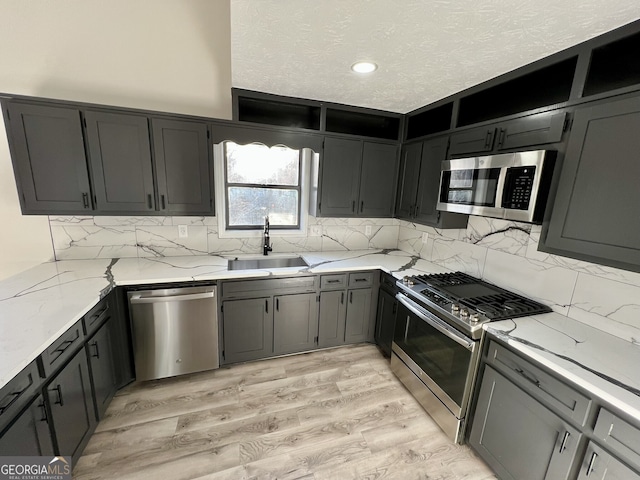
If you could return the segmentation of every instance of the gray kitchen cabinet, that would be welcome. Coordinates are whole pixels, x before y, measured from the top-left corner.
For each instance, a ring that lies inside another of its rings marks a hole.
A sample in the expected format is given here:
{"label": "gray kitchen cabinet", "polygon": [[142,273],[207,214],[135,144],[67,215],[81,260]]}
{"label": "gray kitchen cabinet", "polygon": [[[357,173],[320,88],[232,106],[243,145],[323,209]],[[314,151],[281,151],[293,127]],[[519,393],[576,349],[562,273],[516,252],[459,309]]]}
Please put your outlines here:
{"label": "gray kitchen cabinet", "polygon": [[0,451],[2,455],[21,456],[47,456],[55,454],[48,422],[46,406],[43,397],[39,394],[28,406],[13,422],[8,428],[1,432],[0,437]]}
{"label": "gray kitchen cabinet", "polygon": [[640,204],[640,190],[637,185],[640,174],[640,163],[638,159],[640,144],[640,97],[629,98],[576,109],[571,134],[569,138],[548,229],[542,233],[540,249],[548,252],[640,272],[640,216],[637,209]]}
{"label": "gray kitchen cabinet", "polygon": [[313,348],[317,345],[318,325],[318,302],[316,293],[304,293],[306,294],[280,295],[274,297],[274,312],[273,327],[274,335],[273,354],[285,354],[308,350]]}
{"label": "gray kitchen cabinet", "polygon": [[77,462],[92,433],[95,428],[96,420],[87,361],[84,350],[80,350],[59,373],[54,376],[45,388],[48,403],[51,413],[51,423],[54,434],[55,454],[60,455],[71,456],[74,464]]}
{"label": "gray kitchen cabinet", "polygon": [[246,361],[271,356],[273,351],[273,312],[272,299],[268,297],[258,298],[231,300],[224,301],[222,305],[223,319],[223,363],[232,363]]}
{"label": "gray kitchen cabinet", "polygon": [[346,290],[339,290],[337,291],[324,291],[320,293],[319,322],[318,347],[330,347],[344,344],[344,337],[346,317],[346,310],[347,306],[345,300]]}
{"label": "gray kitchen cabinet", "polygon": [[363,142],[362,164],[359,194],[358,215],[366,217],[392,217],[393,209],[397,170],[397,145],[368,142]]}
{"label": "gray kitchen cabinet", "polygon": [[480,390],[478,395],[469,443],[498,475],[502,479],[536,479],[559,480],[569,478],[575,460],[581,433],[487,364],[484,370]]}
{"label": "gray kitchen cabinet", "polygon": [[371,321],[371,313],[372,289],[368,288],[366,289],[353,289],[348,291],[348,299],[344,339],[345,343],[357,343],[367,341],[369,336],[369,328]]}
{"label": "gray kitchen cabinet", "polygon": [[103,417],[106,410],[117,389],[117,379],[115,368],[114,354],[115,350],[112,331],[114,327],[114,322],[109,318],[88,341],[85,345],[86,352],[89,363],[96,418],[98,421]]}
{"label": "gray kitchen cabinet", "polygon": [[559,142],[561,141],[565,127],[566,112],[544,112],[538,114],[530,115],[512,120],[466,130],[451,135],[449,154],[454,157],[467,156],[475,154],[487,155],[495,151],[523,148]]}
{"label": "gray kitchen cabinet", "polygon": [[155,210],[155,198],[148,121],[147,117],[139,115],[125,114],[89,110],[84,113],[88,147],[94,185],[94,191],[97,209],[103,212],[119,212],[124,214],[136,212],[150,212]]}
{"label": "gray kitchen cabinet", "polygon": [[187,214],[210,214],[213,210],[207,125],[203,123],[164,119],[152,118],[152,125],[155,169],[159,210],[168,214],[182,215]]}
{"label": "gray kitchen cabinet", "polygon": [[378,297],[377,311],[376,330],[375,336],[377,344],[387,356],[391,356],[391,349],[398,304],[394,294],[385,288],[381,288]]}
{"label": "gray kitchen cabinet", "polygon": [[440,228],[466,228],[468,216],[449,212],[440,212],[436,210],[439,192],[441,162],[446,159],[448,142],[448,136],[443,136],[430,139],[423,142],[411,144],[404,147],[398,189],[398,205],[396,215],[406,220]]}
{"label": "gray kitchen cabinet", "polygon": [[588,445],[579,473],[578,480],[640,480],[640,474],[610,454],[605,450],[591,441]]}
{"label": "gray kitchen cabinet", "polygon": [[397,144],[391,144],[339,138],[325,137],[321,176],[319,214],[323,216],[351,217],[355,216],[374,217],[391,217],[393,213],[395,182],[397,171]]}
{"label": "gray kitchen cabinet", "polygon": [[322,216],[330,216],[347,217],[355,215],[359,184],[362,153],[362,146],[359,140],[326,137],[324,143],[324,152],[321,160],[322,170],[320,202],[320,212]]}
{"label": "gray kitchen cabinet", "polygon": [[84,146],[80,113],[79,109],[8,101],[3,107],[8,137],[22,210],[23,214],[42,214],[53,213],[64,214],[91,213],[93,205]]}

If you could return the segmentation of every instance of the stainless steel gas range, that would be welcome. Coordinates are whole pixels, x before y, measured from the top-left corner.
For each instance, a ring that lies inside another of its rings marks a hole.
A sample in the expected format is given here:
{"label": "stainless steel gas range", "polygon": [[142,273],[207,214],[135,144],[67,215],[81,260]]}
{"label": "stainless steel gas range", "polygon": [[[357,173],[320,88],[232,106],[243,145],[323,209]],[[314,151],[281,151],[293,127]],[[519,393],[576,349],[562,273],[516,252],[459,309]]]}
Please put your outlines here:
{"label": "stainless steel gas range", "polygon": [[461,272],[444,274],[422,275],[405,278],[397,283],[400,291],[396,296],[400,304],[397,315],[391,359],[392,370],[449,437],[456,443],[461,443],[464,435],[465,422],[475,375],[479,360],[479,340],[482,334],[482,325],[488,322],[532,315],[552,311],[549,307],[503,289]]}

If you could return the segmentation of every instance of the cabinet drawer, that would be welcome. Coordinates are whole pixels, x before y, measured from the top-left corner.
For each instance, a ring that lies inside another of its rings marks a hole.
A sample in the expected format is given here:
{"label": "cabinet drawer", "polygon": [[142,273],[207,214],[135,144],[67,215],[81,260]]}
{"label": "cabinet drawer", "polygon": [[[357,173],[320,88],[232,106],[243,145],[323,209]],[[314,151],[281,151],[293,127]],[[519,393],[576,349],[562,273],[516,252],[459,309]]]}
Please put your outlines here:
{"label": "cabinet drawer", "polygon": [[320,285],[322,290],[337,289],[345,288],[347,283],[347,278],[346,274],[338,274],[334,275],[325,275],[321,276]]}
{"label": "cabinet drawer", "polygon": [[358,288],[371,287],[373,283],[373,279],[374,273],[372,272],[363,272],[359,273],[353,273],[349,274],[349,282],[348,284],[349,288]]}
{"label": "cabinet drawer", "polygon": [[381,272],[380,285],[381,287],[386,289],[387,290],[391,293],[395,293],[397,290],[396,282],[396,278],[389,274],[383,272],[382,274]]}
{"label": "cabinet drawer", "polygon": [[222,296],[227,298],[268,295],[280,293],[293,293],[298,292],[302,293],[317,290],[317,276],[305,276],[304,277],[276,278],[224,282],[222,285]]}
{"label": "cabinet drawer", "polygon": [[81,319],[68,330],[52,344],[41,354],[41,358],[44,376],[47,377],[59,367],[81,347],[84,337],[82,323]]}
{"label": "cabinet drawer", "polygon": [[487,363],[493,365],[508,375],[517,384],[559,413],[574,420],[580,425],[584,425],[591,403],[590,399],[554,377],[495,342],[491,341],[487,357]]}
{"label": "cabinet drawer", "polygon": [[19,373],[0,390],[0,431],[2,431],[35,393],[40,384],[40,378],[37,367],[36,362],[32,362]]}
{"label": "cabinet drawer", "polygon": [[634,464],[635,468],[640,468],[640,428],[620,418],[604,408],[600,408],[594,430],[594,435],[608,446],[613,451]]}
{"label": "cabinet drawer", "polygon": [[109,296],[103,299],[86,314],[83,318],[84,333],[86,337],[90,337],[111,314],[112,309],[111,294]]}

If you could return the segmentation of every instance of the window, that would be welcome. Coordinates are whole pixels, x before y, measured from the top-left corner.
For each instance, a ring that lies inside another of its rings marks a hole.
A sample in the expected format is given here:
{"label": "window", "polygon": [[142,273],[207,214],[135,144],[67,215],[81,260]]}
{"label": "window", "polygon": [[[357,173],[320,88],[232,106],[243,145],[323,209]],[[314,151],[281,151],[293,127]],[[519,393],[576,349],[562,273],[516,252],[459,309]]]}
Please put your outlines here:
{"label": "window", "polygon": [[302,167],[301,152],[282,146],[269,147],[259,144],[238,145],[232,142],[224,142],[224,183],[226,230],[250,230],[261,229],[267,215],[272,229],[300,229]]}

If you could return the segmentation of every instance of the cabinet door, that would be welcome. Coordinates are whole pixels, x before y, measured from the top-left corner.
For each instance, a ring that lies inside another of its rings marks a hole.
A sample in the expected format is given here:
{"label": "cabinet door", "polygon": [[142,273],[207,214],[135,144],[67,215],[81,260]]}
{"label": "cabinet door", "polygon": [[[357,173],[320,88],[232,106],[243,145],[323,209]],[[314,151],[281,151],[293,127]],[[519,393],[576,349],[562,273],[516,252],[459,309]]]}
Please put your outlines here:
{"label": "cabinet door", "polygon": [[38,395],[29,405],[0,436],[0,451],[2,455],[13,456],[44,456],[53,455],[54,452],[45,404],[42,396]]}
{"label": "cabinet door", "polygon": [[417,222],[434,225],[438,223],[440,214],[436,209],[439,193],[441,167],[441,163],[446,157],[448,141],[448,137],[442,137],[423,142],[416,208],[414,214]]}
{"label": "cabinet door", "polygon": [[496,146],[497,150],[512,149],[557,142],[561,142],[564,128],[566,113],[545,113],[528,116],[508,122],[499,126],[497,136]]}
{"label": "cabinet door", "polygon": [[266,357],[273,354],[273,315],[271,298],[256,298],[254,299],[233,300],[223,302],[223,357],[225,363],[231,363],[252,360]]}
{"label": "cabinet door", "polygon": [[97,420],[100,420],[103,416],[109,403],[113,397],[117,389],[117,383],[114,365],[114,347],[112,339],[112,321],[108,320],[87,342],[85,346],[89,361],[95,406],[95,412]]}
{"label": "cabinet door", "polygon": [[391,353],[391,346],[393,337],[398,303],[394,295],[382,289],[379,292],[377,311],[376,342],[388,357]]}
{"label": "cabinet door", "polygon": [[397,145],[382,144],[369,142],[364,142],[362,161],[362,170],[360,182],[360,190],[358,210],[358,215],[366,217],[392,217],[394,201],[394,189],[397,172]]}
{"label": "cabinet door", "polygon": [[580,433],[504,377],[486,365],[477,402],[469,443],[497,474],[502,479],[537,479],[556,480],[567,479],[571,469],[579,442]]}
{"label": "cabinet door", "polygon": [[362,289],[360,290],[348,290],[348,296],[347,313],[345,327],[345,343],[357,343],[366,341],[368,337],[369,326],[371,322],[371,309],[372,289]]}
{"label": "cabinet door", "polygon": [[211,193],[209,162],[209,152],[207,136],[207,125],[203,123],[160,119],[153,119],[152,122],[159,209],[170,214],[212,213],[213,207]]}
{"label": "cabinet door", "polygon": [[274,354],[283,354],[309,350],[316,346],[316,338],[318,334],[318,305],[316,293],[284,295],[274,297],[275,308],[274,313]]}
{"label": "cabinet door", "polygon": [[578,480],[640,480],[640,474],[628,467],[594,443],[590,442],[584,457],[579,473]]}
{"label": "cabinet door", "polygon": [[640,178],[640,162],[637,157],[640,150],[640,97],[628,99],[576,110],[571,134],[569,138],[550,223],[545,240],[545,246],[577,254],[578,258],[640,271],[640,248],[638,241],[640,234],[640,216],[637,209],[640,204],[640,190],[637,183]]}
{"label": "cabinet door", "polygon": [[84,147],[80,113],[76,109],[16,103],[7,104],[9,138],[21,201],[23,213],[75,213],[92,210],[88,171]]}
{"label": "cabinet door", "polygon": [[422,143],[415,143],[404,147],[402,152],[398,188],[398,197],[396,215],[400,218],[413,219],[414,209],[415,208],[422,152]]}
{"label": "cabinet door", "polygon": [[88,145],[97,202],[96,208],[100,211],[119,212],[146,212],[155,210],[154,190],[149,137],[148,119],[142,116],[91,111],[86,111],[85,115]]}
{"label": "cabinet door", "polygon": [[318,347],[330,347],[344,344],[345,325],[346,317],[346,291],[335,291],[321,292],[320,297],[320,301]]}
{"label": "cabinet door", "polygon": [[47,399],[50,406],[56,443],[56,454],[72,456],[74,464],[77,462],[96,425],[95,413],[91,391],[90,380],[86,357],[84,350],[80,350],[71,360],[52,380],[46,388]]}
{"label": "cabinet door", "polygon": [[450,149],[449,154],[453,156],[458,156],[479,153],[485,153],[490,152],[493,148],[496,130],[495,127],[480,127],[451,135]]}
{"label": "cabinet door", "polygon": [[360,169],[362,157],[362,141],[325,137],[324,152],[321,161],[321,169],[322,170],[320,212],[322,216],[340,216],[347,217],[356,215],[356,205],[358,197],[358,190],[360,175]]}

